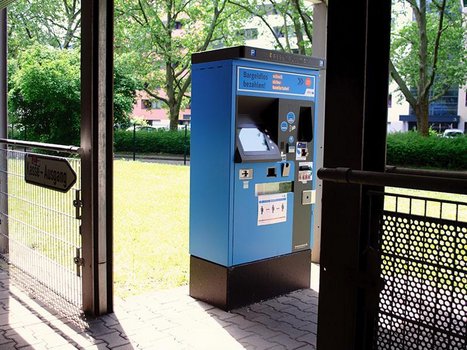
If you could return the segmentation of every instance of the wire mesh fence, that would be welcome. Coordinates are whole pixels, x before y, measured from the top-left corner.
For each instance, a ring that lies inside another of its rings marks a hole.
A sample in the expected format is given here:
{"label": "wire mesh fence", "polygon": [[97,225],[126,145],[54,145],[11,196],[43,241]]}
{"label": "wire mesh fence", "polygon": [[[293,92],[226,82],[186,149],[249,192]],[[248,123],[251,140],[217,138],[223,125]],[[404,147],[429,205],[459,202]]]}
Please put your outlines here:
{"label": "wire mesh fence", "polygon": [[[0,149],[0,182],[1,186],[0,199],[3,204],[0,208],[0,230],[1,256],[14,268],[9,270],[22,275],[20,279],[24,281],[25,276],[49,290],[51,299],[59,297],[77,307],[82,308],[82,286],[80,274],[81,248],[80,221],[77,215],[77,203],[75,199],[79,198],[81,173],[81,164],[79,156],[73,152],[68,153],[42,150],[21,149],[15,146],[3,144]],[[25,182],[26,157],[44,157],[44,153],[48,153],[47,158],[61,162],[68,162],[75,173],[77,179],[72,188],[66,192],[62,192]]]}
{"label": "wire mesh fence", "polygon": [[424,198],[397,194],[385,193],[384,210],[380,218],[379,246],[382,260],[381,268],[384,285],[380,297],[377,332],[375,339],[374,349],[384,350],[403,349],[443,349],[458,350],[467,348],[467,203],[431,198]]}

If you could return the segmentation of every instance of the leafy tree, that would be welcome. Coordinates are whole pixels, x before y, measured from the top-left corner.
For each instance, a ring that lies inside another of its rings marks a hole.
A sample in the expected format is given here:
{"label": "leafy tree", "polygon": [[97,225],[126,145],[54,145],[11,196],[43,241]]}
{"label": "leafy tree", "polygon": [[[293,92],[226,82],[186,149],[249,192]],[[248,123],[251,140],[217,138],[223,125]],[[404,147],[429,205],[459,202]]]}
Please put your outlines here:
{"label": "leafy tree", "polygon": [[161,1],[151,0],[116,0],[116,54],[126,64],[126,68],[136,75],[147,93],[153,98],[163,102],[169,112],[170,124],[170,129],[176,129],[180,110],[188,105],[191,80],[190,62],[192,53],[206,50],[221,40],[229,40],[230,34],[235,31],[236,13],[229,7],[228,0],[165,0]]}
{"label": "leafy tree", "polygon": [[[291,37],[297,37],[297,43],[298,53],[305,55],[311,55],[312,31],[312,5],[305,5],[304,0],[279,1],[281,0],[229,0],[229,2],[243,11],[250,17],[259,19],[272,35],[276,49],[286,52],[292,52],[296,49],[289,39]],[[281,21],[281,26],[277,27],[273,26],[270,21],[271,15],[277,16]]]}
{"label": "leafy tree", "polygon": [[28,46],[32,42],[48,45],[58,48],[65,49],[78,46],[80,41],[81,13],[81,2],[78,0],[24,0],[17,1],[8,7],[9,35],[9,46],[10,56],[16,57],[18,52]]}
{"label": "leafy tree", "polygon": [[[9,101],[10,122],[24,126],[23,138],[36,141],[63,144],[79,144],[81,110],[80,89],[80,53],[77,49],[62,50],[40,45],[34,45],[22,52],[17,59],[11,62]],[[136,88],[134,81],[123,73],[117,65],[115,79],[115,123],[125,123],[132,109],[134,101],[134,92]]]}
{"label": "leafy tree", "polygon": [[[396,4],[403,5],[407,4],[413,12],[414,20],[410,20],[402,26],[398,25],[401,20],[401,13],[395,13],[391,52],[390,71],[392,77],[398,85],[400,90],[414,111],[416,116],[418,132],[426,137],[429,132],[429,125],[428,120],[430,103],[438,99],[446,93],[449,88],[456,87],[465,83],[467,76],[467,70],[465,33],[465,24],[457,0],[396,0]],[[396,9],[401,7],[392,6]]]}

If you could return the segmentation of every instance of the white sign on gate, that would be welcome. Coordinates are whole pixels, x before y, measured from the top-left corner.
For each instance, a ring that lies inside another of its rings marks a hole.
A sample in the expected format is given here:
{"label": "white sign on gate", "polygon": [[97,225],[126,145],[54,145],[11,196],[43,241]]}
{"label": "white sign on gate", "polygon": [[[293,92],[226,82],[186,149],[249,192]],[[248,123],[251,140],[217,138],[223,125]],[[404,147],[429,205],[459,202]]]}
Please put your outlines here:
{"label": "white sign on gate", "polygon": [[25,156],[25,180],[27,183],[62,192],[66,192],[75,184],[77,177],[69,162],[64,158],[33,154],[27,154]]}

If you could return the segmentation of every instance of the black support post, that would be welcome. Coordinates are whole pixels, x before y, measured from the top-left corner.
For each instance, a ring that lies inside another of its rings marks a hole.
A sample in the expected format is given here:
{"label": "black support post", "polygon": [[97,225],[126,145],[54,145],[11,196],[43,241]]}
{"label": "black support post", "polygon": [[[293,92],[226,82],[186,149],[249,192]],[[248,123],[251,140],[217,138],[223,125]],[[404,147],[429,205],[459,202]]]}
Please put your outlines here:
{"label": "black support post", "polygon": [[83,203],[82,226],[83,252],[84,263],[83,270],[83,308],[86,313],[95,317],[113,311],[112,251],[113,213],[113,30],[113,18],[114,4],[113,0],[90,0],[82,2],[82,41],[81,68],[82,112],[81,135],[82,161],[82,199]]}
{"label": "black support post", "polygon": [[[367,0],[354,2],[330,1],[328,8],[328,32],[324,151],[324,167],[347,167],[359,170],[384,171],[385,164],[390,26],[390,0]],[[369,188],[364,186],[324,182],[322,200],[321,263],[318,338],[317,347],[321,350],[333,350],[337,349],[358,350],[370,348],[376,316],[373,311],[378,301],[377,293],[365,283],[367,276],[373,276],[378,264],[368,265],[372,261],[370,232],[367,222],[370,215],[370,206],[365,194]],[[377,210],[378,206],[373,203],[371,210]]]}

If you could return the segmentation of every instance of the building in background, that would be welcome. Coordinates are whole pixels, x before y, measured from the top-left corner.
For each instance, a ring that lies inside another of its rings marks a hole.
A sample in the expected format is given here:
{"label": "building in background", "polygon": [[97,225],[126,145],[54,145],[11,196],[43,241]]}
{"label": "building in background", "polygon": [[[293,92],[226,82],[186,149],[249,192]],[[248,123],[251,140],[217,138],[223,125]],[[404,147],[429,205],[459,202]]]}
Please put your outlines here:
{"label": "building in background", "polygon": [[[459,129],[467,133],[467,82],[464,86],[452,88],[443,96],[430,104],[429,123],[433,130],[441,132],[447,129]],[[389,86],[388,107],[388,132],[403,132],[416,129],[416,118],[411,107],[399,90],[397,84],[393,83]],[[406,4],[401,5],[400,11],[406,13],[406,17],[402,20],[412,20],[410,6]],[[467,0],[460,0],[460,5],[464,16],[467,16]]]}
{"label": "building in background", "polygon": [[[132,119],[142,120],[151,126],[168,130],[170,125],[169,116],[166,109],[163,108],[163,102],[155,99],[150,96],[144,91],[137,91],[132,114]],[[179,126],[190,125],[191,113],[191,109],[188,108],[181,111],[179,117]]]}

